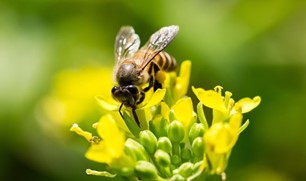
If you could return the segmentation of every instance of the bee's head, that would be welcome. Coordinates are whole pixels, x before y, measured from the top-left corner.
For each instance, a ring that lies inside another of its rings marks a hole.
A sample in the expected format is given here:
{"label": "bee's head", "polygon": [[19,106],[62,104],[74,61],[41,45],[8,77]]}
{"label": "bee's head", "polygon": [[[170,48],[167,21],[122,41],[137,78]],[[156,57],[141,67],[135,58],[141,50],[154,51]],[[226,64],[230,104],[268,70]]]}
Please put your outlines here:
{"label": "bee's head", "polygon": [[114,86],[112,89],[112,95],[114,99],[126,105],[132,106],[136,105],[136,103],[139,97],[140,93],[140,92],[136,86],[134,85],[129,85],[127,86],[121,86],[123,87],[118,86]]}

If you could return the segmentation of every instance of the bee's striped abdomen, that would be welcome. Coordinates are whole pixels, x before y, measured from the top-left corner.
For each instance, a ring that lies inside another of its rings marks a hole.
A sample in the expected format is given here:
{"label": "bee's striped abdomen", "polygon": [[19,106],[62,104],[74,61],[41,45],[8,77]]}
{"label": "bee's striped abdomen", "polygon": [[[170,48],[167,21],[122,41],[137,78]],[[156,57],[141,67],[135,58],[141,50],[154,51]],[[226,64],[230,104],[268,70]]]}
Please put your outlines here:
{"label": "bee's striped abdomen", "polygon": [[160,69],[164,71],[168,72],[176,70],[176,61],[174,57],[173,57],[169,54],[163,51],[161,52],[157,55],[155,56],[153,61],[154,61],[155,65],[156,63]]}

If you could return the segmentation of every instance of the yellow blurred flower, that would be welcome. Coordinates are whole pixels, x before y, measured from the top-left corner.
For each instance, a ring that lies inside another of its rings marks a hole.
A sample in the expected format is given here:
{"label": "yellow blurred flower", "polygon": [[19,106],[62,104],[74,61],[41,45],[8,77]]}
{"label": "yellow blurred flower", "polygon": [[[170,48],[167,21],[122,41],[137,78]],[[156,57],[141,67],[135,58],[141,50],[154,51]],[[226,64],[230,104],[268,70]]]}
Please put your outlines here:
{"label": "yellow blurred flower", "polygon": [[107,67],[92,67],[88,66],[77,69],[69,70],[64,70],[57,74],[55,78],[51,89],[48,95],[43,98],[41,103],[40,110],[39,114],[42,125],[47,128],[51,126],[53,130],[56,127],[68,127],[73,123],[88,119],[93,115],[97,115],[99,113],[99,109],[97,109],[96,103],[93,98],[97,95],[106,93],[111,91],[112,83],[112,69]]}

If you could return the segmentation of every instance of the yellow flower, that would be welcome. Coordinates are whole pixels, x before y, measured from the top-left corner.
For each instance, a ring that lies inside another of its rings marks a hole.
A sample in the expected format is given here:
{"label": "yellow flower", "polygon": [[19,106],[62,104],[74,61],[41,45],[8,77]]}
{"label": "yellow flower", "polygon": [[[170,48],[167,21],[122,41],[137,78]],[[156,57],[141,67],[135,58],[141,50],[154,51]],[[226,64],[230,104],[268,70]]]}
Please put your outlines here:
{"label": "yellow flower", "polygon": [[[222,86],[216,86],[214,90],[205,90],[201,88],[196,88],[192,87],[193,91],[202,104],[209,108],[213,109],[213,117],[212,124],[205,133],[203,137],[205,146],[205,153],[204,157],[208,164],[210,168],[210,172],[214,174],[221,174],[225,171],[228,161],[229,156],[233,147],[237,141],[240,133],[246,128],[249,123],[248,119],[242,126],[242,114],[250,111],[255,108],[260,104],[261,99],[258,95],[252,99],[250,98],[244,98],[235,103],[235,101],[231,97],[233,93],[226,91],[224,97],[222,94]],[[205,118],[202,120],[206,120],[205,115],[200,115]]]}
{"label": "yellow flower", "polygon": [[240,132],[239,128],[241,124],[242,118],[242,114],[238,113],[231,117],[229,122],[219,122],[212,125],[207,131],[204,135],[205,152],[207,157],[209,161],[211,172],[216,174],[220,174],[224,172],[226,168],[228,160],[229,154],[230,154],[233,147],[237,141]]}
{"label": "yellow flower", "polygon": [[235,101],[231,98],[232,94],[232,93],[227,91],[226,90],[224,98],[222,95],[222,88],[221,86],[217,86],[216,85],[215,90],[205,90],[201,88],[196,88],[192,87],[192,89],[197,98],[199,99],[202,104],[209,108],[213,109],[213,119],[212,124],[222,121],[223,121],[227,120],[230,116],[236,113],[246,113],[252,110],[257,107],[260,103],[262,99],[258,96],[254,97],[253,99],[249,98],[244,98],[235,103]]}
{"label": "yellow flower", "polygon": [[219,154],[226,153],[233,147],[237,140],[238,139],[240,123],[238,127],[236,122],[241,123],[242,119],[242,115],[238,113],[238,114],[235,115],[231,117],[230,122],[219,122],[211,126],[204,135],[204,140],[208,151],[213,152]]}
{"label": "yellow flower", "polygon": [[[54,130],[54,126],[63,127],[69,126],[75,122],[79,122],[91,116],[95,115],[97,116],[99,111],[94,100],[94,97],[99,94],[102,94],[111,89],[112,83],[111,79],[112,73],[111,68],[93,67],[83,67],[83,68],[72,70],[64,70],[57,74],[54,81],[53,86],[49,94],[42,100],[41,105],[40,118],[45,119],[40,122],[47,127],[51,125]],[[46,118],[49,121],[45,121]]]}
{"label": "yellow flower", "polygon": [[92,134],[88,132],[82,130],[77,124],[73,124],[70,130],[73,131],[82,136],[88,141],[92,143],[91,147],[89,149],[85,155],[88,159],[101,163],[105,163],[109,165],[113,163],[113,161],[118,159],[122,157],[124,153],[124,146],[126,138],[125,137],[124,132],[119,129],[114,119],[111,114],[107,114],[102,116],[98,123],[94,125],[97,130],[99,137],[92,136]]}
{"label": "yellow flower", "polygon": [[[94,136],[90,133],[82,130],[77,124],[73,124],[70,130],[82,136],[92,144],[86,153],[85,157],[90,160],[101,163],[104,163],[108,165],[110,169],[121,174],[126,175],[131,175],[136,163],[134,159],[125,153],[125,150],[129,142],[126,138],[125,132],[120,129],[117,125],[114,117],[110,114],[105,114],[107,115],[102,116],[98,123],[94,123],[93,127],[96,128],[99,136]],[[87,168],[86,173],[90,175],[96,175],[108,177],[114,177],[117,175],[111,173],[107,171],[99,171],[88,169]]]}
{"label": "yellow flower", "polygon": [[88,159],[98,162],[109,164],[111,164],[115,158],[116,159],[117,159],[121,157],[123,153],[124,149],[125,137],[124,133],[118,128],[114,119],[111,115],[107,114],[107,115],[102,116],[98,124],[97,129],[98,134],[101,138],[102,140],[97,144],[92,144],[92,145],[89,149],[85,155]]}

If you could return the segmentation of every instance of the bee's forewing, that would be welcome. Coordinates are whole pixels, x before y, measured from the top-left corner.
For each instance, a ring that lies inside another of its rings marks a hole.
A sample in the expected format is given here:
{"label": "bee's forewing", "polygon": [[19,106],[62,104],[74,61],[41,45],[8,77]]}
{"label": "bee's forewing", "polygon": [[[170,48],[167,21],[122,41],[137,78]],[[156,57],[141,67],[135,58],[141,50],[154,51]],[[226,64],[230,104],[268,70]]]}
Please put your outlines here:
{"label": "bee's forewing", "polygon": [[121,62],[125,60],[127,58],[132,57],[139,48],[140,44],[140,40],[138,35],[135,32],[132,26],[122,26],[116,37],[115,46],[115,66],[113,74],[114,74],[113,77],[115,78],[119,65],[120,67]]}
{"label": "bee's forewing", "polygon": [[159,30],[153,34],[151,36],[149,40],[142,48],[145,51],[144,56],[144,61],[142,62],[141,69],[142,70],[149,64],[156,55],[168,46],[168,45],[173,39],[177,34],[179,30],[179,27],[175,25],[171,25],[173,26],[164,27]]}
{"label": "bee's forewing", "polygon": [[140,45],[140,41],[139,37],[135,32],[132,26],[122,26],[116,37],[115,48],[115,54],[116,62],[117,62],[125,58],[130,57],[138,50]]}

